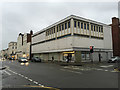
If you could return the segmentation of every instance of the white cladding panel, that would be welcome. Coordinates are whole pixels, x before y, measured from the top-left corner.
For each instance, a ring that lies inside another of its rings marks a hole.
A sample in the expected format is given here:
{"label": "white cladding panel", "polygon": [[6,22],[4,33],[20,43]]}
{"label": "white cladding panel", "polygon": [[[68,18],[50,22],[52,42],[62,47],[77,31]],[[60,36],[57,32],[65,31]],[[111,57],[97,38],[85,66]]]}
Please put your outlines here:
{"label": "white cladding panel", "polygon": [[74,36],[73,46],[76,47],[89,48],[90,46],[94,46],[94,48],[104,48],[104,45],[103,40],[99,39],[92,38],[82,37],[78,36]]}
{"label": "white cladding panel", "polygon": [[106,26],[108,27],[103,27],[104,33],[104,48],[108,49],[112,49],[112,35],[111,26]]}
{"label": "white cladding panel", "polygon": [[59,39],[47,42],[39,44],[33,45],[32,48],[32,53],[39,53],[45,51],[55,50],[68,49],[72,47],[72,37],[67,37],[65,38]]}
{"label": "white cladding panel", "polygon": [[32,37],[32,44],[35,43],[40,42],[45,40],[46,38],[45,32],[42,33],[34,37]]}

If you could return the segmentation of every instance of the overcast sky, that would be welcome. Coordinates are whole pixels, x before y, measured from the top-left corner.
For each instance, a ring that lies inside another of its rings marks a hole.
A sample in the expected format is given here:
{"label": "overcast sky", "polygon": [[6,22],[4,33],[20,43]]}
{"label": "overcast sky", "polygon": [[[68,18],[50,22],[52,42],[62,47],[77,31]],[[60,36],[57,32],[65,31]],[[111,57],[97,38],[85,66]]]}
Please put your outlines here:
{"label": "overcast sky", "polygon": [[[2,49],[4,49],[8,47],[8,43],[11,41],[17,41],[18,34],[21,32],[22,33],[26,33],[30,31],[31,30],[33,30],[34,33],[56,22],[70,15],[75,15],[89,19],[101,22],[107,24],[111,24],[111,18],[114,17],[118,17],[118,3],[116,2],[57,2],[18,2],[7,2],[2,4]],[[0,48],[1,50],[1,46]]]}

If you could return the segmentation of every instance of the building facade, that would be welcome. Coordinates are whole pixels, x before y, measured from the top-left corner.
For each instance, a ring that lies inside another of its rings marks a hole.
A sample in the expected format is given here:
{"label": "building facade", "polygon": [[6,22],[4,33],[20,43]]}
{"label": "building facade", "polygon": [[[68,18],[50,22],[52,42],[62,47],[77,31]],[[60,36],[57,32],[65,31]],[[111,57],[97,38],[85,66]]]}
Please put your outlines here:
{"label": "building facade", "polygon": [[[79,16],[72,15],[67,17],[66,18],[59,21],[38,32],[32,35],[32,53],[33,57],[39,57],[44,60],[52,60],[52,57],[54,57],[54,60],[61,61],[66,61],[69,57],[70,61],[76,62],[93,61],[99,61],[97,60],[105,61],[109,59],[112,55],[112,40],[111,27],[105,24],[101,23],[91,20],[79,17]],[[94,53],[92,53],[91,55],[89,47],[92,46],[94,46]]]}
{"label": "building facade", "polygon": [[30,33],[26,33],[24,34],[20,33],[17,39],[17,44],[18,42],[17,47],[17,58],[21,57],[25,57],[29,59],[30,57],[30,50],[31,40],[31,36],[33,33],[31,30]]}
{"label": "building facade", "polygon": [[8,45],[8,57],[12,57],[16,59],[16,55],[17,47],[17,42],[10,42]]}
{"label": "building facade", "polygon": [[120,23],[119,18],[113,17],[112,20],[112,25],[111,23],[112,29],[112,34],[113,48],[113,55],[116,56],[120,56]]}

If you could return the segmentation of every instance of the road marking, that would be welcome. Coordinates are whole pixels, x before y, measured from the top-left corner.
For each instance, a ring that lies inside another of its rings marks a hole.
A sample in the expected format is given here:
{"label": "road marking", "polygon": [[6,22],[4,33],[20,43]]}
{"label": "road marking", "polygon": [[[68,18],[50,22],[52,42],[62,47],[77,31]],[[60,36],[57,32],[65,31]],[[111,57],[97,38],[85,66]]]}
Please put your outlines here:
{"label": "road marking", "polygon": [[34,81],[32,79],[28,79],[30,81]]}
{"label": "road marking", "polygon": [[3,71],[9,75],[11,75],[9,72],[5,71]]}
{"label": "road marking", "polygon": [[109,70],[104,70],[107,71]]}
{"label": "road marking", "polygon": [[109,65],[105,66],[99,66],[101,67],[106,68],[114,66],[112,65]]}
{"label": "road marking", "polygon": [[75,71],[69,70],[61,69],[59,70],[71,72],[74,73],[81,74],[83,73]]}
{"label": "road marking", "polygon": [[34,81],[33,82],[33,83],[38,84],[38,82]]}

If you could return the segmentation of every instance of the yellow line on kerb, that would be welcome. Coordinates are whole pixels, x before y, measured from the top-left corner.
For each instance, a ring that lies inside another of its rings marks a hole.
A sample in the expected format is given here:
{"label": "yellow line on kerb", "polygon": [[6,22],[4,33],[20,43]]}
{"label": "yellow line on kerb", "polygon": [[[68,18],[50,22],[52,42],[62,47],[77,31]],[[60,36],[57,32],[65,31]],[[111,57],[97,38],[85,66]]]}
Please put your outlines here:
{"label": "yellow line on kerb", "polygon": [[45,87],[40,86],[36,86],[28,85],[23,85],[26,87],[37,87],[42,88],[46,88],[50,90],[59,90],[61,89],[50,87],[43,86]]}

